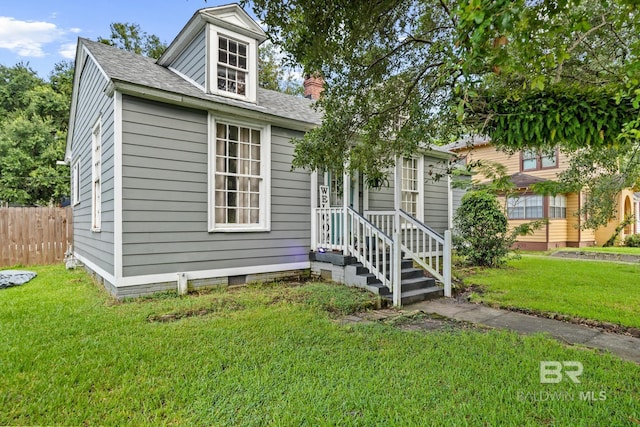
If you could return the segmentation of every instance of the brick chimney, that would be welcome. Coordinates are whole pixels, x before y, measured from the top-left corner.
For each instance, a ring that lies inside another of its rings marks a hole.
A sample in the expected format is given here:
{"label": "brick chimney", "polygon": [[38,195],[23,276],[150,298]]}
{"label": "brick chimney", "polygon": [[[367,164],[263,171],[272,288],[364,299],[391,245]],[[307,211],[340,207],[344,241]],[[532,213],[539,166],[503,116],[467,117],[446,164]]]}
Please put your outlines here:
{"label": "brick chimney", "polygon": [[311,75],[307,74],[305,77],[303,84],[304,88],[304,97],[314,100],[318,100],[324,88],[324,80],[319,74],[315,74]]}

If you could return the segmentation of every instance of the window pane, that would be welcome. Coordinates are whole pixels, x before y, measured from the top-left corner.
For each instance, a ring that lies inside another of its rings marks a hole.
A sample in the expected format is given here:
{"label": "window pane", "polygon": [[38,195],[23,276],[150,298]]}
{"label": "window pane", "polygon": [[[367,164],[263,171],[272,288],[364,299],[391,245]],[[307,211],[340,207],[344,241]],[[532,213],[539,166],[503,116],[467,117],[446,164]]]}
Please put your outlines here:
{"label": "window pane", "polygon": [[246,57],[247,55],[247,46],[244,44],[240,44],[242,43],[238,44],[238,51],[239,55]]}
{"label": "window pane", "polygon": [[237,51],[237,47],[238,43],[234,41],[230,40],[228,42],[228,48],[229,52],[234,53],[238,52]]}
{"label": "window pane", "polygon": [[227,50],[227,39],[222,37],[220,37],[219,40],[219,48],[225,50]]}
{"label": "window pane", "polygon": [[260,187],[262,180],[260,166],[260,131],[248,128],[217,123],[216,128],[215,189],[215,209],[214,214],[216,223],[225,224],[254,224],[260,222]]}
{"label": "window pane", "polygon": [[541,161],[542,167],[552,167],[556,166],[557,162],[556,161],[556,157],[555,153],[547,156],[542,156]]}
{"label": "window pane", "polygon": [[537,160],[535,159],[525,159],[527,160],[523,160],[523,170],[527,170],[536,169],[537,167]]}

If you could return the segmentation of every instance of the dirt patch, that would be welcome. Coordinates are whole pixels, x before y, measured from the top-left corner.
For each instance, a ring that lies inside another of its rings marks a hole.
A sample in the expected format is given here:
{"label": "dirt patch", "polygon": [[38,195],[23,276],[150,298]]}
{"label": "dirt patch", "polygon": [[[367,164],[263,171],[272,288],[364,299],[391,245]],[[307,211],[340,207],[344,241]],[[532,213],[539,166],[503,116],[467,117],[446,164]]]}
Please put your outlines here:
{"label": "dirt patch", "polygon": [[244,309],[243,305],[235,301],[217,300],[212,303],[204,307],[194,308],[186,310],[182,310],[163,314],[153,314],[147,317],[147,321],[152,322],[161,322],[159,323],[173,322],[184,318],[200,316],[204,316],[212,313],[221,312],[229,312],[238,311]]}
{"label": "dirt patch", "polygon": [[482,286],[473,284],[462,289],[453,296],[457,302],[469,302],[472,294],[484,295],[486,289]]}
{"label": "dirt patch", "polygon": [[407,311],[392,309],[382,309],[373,311],[357,313],[353,315],[345,316],[335,321],[342,325],[376,323],[376,322],[394,327],[404,331],[425,331],[429,332],[438,331],[444,331],[479,330],[485,330],[486,328],[464,321],[460,321],[442,316],[434,313],[428,313],[418,310],[408,312]]}

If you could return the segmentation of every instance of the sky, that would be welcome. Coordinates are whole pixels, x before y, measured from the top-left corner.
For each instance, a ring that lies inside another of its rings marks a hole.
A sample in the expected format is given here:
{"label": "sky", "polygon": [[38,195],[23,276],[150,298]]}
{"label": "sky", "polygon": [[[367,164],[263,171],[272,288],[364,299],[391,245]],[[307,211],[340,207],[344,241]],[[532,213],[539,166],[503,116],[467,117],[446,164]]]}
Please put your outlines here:
{"label": "sky", "polygon": [[47,78],[57,62],[74,59],[78,36],[95,40],[100,36],[107,38],[110,34],[110,24],[116,22],[127,22],[139,24],[141,29],[149,34],[155,34],[163,41],[170,44],[197,9],[231,3],[233,0],[106,0],[1,0],[0,5],[0,65],[12,66],[20,62],[26,63],[42,77]]}

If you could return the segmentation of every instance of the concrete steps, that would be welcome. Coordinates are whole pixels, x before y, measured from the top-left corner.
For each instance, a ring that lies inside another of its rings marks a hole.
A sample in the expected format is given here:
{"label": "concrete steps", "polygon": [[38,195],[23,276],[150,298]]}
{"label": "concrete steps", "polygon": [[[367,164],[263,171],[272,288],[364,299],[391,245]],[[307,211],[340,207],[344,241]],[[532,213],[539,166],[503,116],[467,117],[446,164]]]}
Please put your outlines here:
{"label": "concrete steps", "polygon": [[[413,262],[410,260],[403,260],[401,266],[401,304],[403,305],[441,297],[445,294],[443,288],[436,286],[434,278],[424,276],[423,270],[413,267]],[[366,268],[360,263],[347,265],[345,276],[347,284],[363,288],[384,298],[392,299],[392,291],[378,279]]]}

